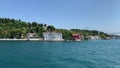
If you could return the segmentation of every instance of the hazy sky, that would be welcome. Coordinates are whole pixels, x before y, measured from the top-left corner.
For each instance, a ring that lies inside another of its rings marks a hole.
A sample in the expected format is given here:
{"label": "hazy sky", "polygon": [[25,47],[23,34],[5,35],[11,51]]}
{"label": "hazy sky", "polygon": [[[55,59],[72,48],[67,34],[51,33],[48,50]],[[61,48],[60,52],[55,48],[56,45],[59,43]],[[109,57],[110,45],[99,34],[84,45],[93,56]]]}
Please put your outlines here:
{"label": "hazy sky", "polygon": [[0,17],[5,18],[3,17],[9,18],[20,19],[24,21],[31,22],[35,21],[39,23],[45,23],[51,25],[53,25],[58,28],[62,28],[69,29],[73,28],[86,29],[94,29],[107,32],[120,32],[120,0],[0,0]]}

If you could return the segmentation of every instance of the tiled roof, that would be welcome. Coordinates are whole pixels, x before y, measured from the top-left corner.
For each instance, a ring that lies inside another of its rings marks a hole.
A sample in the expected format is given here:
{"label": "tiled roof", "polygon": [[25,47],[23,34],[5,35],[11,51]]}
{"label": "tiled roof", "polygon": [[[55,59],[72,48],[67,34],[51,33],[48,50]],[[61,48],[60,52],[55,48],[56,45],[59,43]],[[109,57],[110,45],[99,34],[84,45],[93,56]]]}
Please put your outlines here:
{"label": "tiled roof", "polygon": [[72,34],[72,36],[79,36],[81,34]]}

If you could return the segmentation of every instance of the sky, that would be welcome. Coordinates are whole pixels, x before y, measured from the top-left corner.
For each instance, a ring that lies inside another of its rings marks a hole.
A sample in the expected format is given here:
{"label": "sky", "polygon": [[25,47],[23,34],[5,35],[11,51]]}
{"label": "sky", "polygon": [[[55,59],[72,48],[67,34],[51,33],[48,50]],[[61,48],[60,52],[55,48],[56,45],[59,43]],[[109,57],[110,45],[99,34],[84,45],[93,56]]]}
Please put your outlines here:
{"label": "sky", "polygon": [[85,29],[96,30],[103,31],[109,33],[115,33],[119,32],[120,34],[120,0],[0,0],[0,17],[3,18],[9,18],[20,19],[27,22],[32,22],[34,21],[40,23],[51,25],[55,26],[57,28],[70,29],[74,28],[75,29]]}

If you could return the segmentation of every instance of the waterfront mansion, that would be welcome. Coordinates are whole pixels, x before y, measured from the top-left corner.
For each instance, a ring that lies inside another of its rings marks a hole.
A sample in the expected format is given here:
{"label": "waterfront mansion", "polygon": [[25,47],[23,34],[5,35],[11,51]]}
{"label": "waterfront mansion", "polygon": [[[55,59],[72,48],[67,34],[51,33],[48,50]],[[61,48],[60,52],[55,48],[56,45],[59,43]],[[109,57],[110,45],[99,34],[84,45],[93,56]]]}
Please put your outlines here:
{"label": "waterfront mansion", "polygon": [[63,41],[62,34],[63,33],[55,32],[45,32],[44,31],[43,36],[44,41]]}

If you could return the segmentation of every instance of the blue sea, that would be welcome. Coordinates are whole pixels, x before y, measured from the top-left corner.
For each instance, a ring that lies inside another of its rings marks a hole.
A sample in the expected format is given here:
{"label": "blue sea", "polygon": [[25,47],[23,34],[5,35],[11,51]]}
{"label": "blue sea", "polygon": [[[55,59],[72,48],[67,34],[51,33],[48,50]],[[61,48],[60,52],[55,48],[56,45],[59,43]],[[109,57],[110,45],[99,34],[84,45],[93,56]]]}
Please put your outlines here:
{"label": "blue sea", "polygon": [[28,42],[22,41],[20,42],[16,41],[18,42],[2,41],[0,43],[0,68],[120,68],[120,40],[93,40],[95,41],[90,41],[72,42]]}

